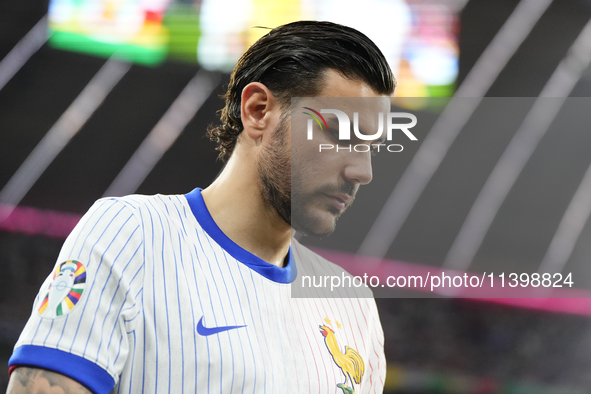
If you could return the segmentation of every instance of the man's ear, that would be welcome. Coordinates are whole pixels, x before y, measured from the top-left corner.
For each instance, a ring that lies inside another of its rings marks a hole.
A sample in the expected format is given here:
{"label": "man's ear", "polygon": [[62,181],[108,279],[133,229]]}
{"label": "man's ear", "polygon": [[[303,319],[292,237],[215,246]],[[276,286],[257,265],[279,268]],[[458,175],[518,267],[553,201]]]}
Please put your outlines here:
{"label": "man's ear", "polygon": [[241,118],[244,129],[244,133],[258,144],[267,129],[269,129],[273,120],[271,114],[278,106],[275,98],[267,87],[261,83],[257,82],[252,82],[243,89],[241,99]]}

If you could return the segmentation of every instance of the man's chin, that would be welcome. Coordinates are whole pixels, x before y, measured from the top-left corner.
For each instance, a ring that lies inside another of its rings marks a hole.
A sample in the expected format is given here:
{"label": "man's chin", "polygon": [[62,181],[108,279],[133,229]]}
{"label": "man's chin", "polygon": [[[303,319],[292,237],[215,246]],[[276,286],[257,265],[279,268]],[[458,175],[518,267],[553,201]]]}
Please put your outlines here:
{"label": "man's chin", "polygon": [[331,235],[335,231],[337,217],[333,214],[329,212],[323,212],[325,213],[314,215],[292,215],[291,222],[292,220],[292,227],[298,232],[304,235],[310,236],[323,237]]}

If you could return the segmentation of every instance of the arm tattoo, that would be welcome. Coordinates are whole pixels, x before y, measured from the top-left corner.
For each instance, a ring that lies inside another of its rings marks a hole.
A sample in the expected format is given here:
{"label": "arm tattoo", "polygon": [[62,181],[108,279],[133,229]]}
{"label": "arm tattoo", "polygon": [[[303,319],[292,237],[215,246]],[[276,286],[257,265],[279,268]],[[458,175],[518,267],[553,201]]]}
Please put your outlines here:
{"label": "arm tattoo", "polygon": [[37,368],[19,367],[12,372],[7,391],[7,394],[93,394],[89,390],[76,381],[61,374]]}

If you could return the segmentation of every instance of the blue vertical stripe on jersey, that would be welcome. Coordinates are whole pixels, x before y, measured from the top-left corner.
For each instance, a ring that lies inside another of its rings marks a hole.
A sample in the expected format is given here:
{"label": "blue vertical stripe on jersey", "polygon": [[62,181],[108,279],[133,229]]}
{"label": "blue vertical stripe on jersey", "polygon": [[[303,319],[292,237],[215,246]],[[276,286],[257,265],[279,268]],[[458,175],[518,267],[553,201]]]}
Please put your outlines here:
{"label": "blue vertical stripe on jersey", "polygon": [[[259,351],[260,351],[264,366],[263,369],[263,381],[265,382],[265,386],[264,386],[266,389],[266,373],[267,367],[265,361],[265,359],[262,353],[262,347],[259,340],[258,335],[254,337],[257,339],[257,343],[259,347]],[[245,291],[250,314],[251,321],[254,323],[254,318],[252,310],[252,308],[249,295],[248,296],[248,291]],[[243,275],[241,271],[239,271],[241,279],[242,279],[244,287],[244,289],[248,289],[248,286],[247,286]],[[255,384],[253,389],[253,393],[256,392],[256,384]],[[255,380],[256,378],[256,372],[259,369],[255,369]]]}
{"label": "blue vertical stripe on jersey", "polygon": [[[272,296],[273,297],[262,297],[265,303],[266,318],[267,324],[274,323],[279,337],[281,337],[281,334],[285,335],[286,334],[283,330],[282,332],[279,321],[276,316],[270,316],[269,313],[270,310],[278,310],[276,306],[276,297]],[[280,346],[279,350],[280,354],[285,354],[283,347],[283,341],[278,340]],[[273,365],[273,381],[274,383],[275,371],[280,367],[277,365]],[[286,363],[283,363],[284,372],[283,376],[287,376],[285,367]],[[269,308],[269,299],[271,299],[272,304],[274,308]],[[272,386],[275,387],[275,385]]]}
{"label": "blue vertical stripe on jersey", "polygon": [[[278,310],[286,310],[289,304],[288,300],[290,299],[290,292],[289,288],[284,288],[286,289],[281,289],[281,292],[285,292],[285,298],[281,293],[281,296],[276,298],[279,302],[280,306]],[[284,312],[283,317],[283,323],[281,324],[278,322],[281,326],[285,328],[284,332],[291,337],[290,329],[290,325],[287,322],[286,315]],[[293,341],[289,340],[291,341],[287,341],[290,350],[289,354],[292,360],[295,358],[295,354],[292,343]],[[284,367],[288,363],[284,363]]]}
{"label": "blue vertical stripe on jersey", "polygon": [[[131,369],[129,387],[129,393],[133,392],[132,391],[133,375],[134,377],[133,370],[135,364],[136,344],[136,335],[134,330],[133,333],[133,352],[130,353],[134,356],[132,356],[132,361],[131,365],[132,365]],[[145,354],[145,347],[144,349],[144,356]]]}
{"label": "blue vertical stripe on jersey", "polygon": [[[242,339],[243,331],[238,332],[239,345],[239,349],[241,349],[242,361],[243,370],[242,391],[244,391],[246,376],[246,362],[244,352],[244,348]],[[228,268],[229,276],[232,280],[236,294],[237,300],[239,298],[235,282],[230,270],[228,259],[226,254],[224,252],[223,256],[225,261]],[[245,330],[248,337],[248,342],[251,348],[251,355],[252,353],[252,346],[250,340],[250,336],[248,330]],[[228,287],[225,280],[224,283],[229,300],[231,298]],[[233,303],[231,308],[234,321],[237,322],[236,317],[234,310]],[[244,315],[241,308],[238,308],[242,316],[242,322],[245,322]],[[217,266],[220,270],[221,275],[221,266]],[[254,354],[253,356],[253,364],[254,362]]]}
{"label": "blue vertical stripe on jersey", "polygon": [[[178,233],[179,250],[181,250],[180,257],[180,262],[183,274],[189,295],[189,302],[191,311],[191,315],[192,323],[191,325],[193,334],[194,346],[194,354],[197,355],[196,340],[196,336],[194,326],[195,328],[195,318],[192,299],[190,289],[191,291],[187,277],[184,263],[182,250],[181,245],[181,235]],[[181,306],[180,295],[179,298],[179,318],[181,314]],[[178,281],[178,273],[177,275],[177,283]],[[178,287],[177,289],[177,297],[178,295]],[[184,369],[184,362],[183,364],[183,371]],[[195,367],[197,364],[195,361]],[[194,373],[197,373],[196,369]],[[184,375],[183,377],[183,383],[184,381]]]}
{"label": "blue vertical stripe on jersey", "polygon": [[[235,377],[234,368],[234,352],[232,352],[232,380],[230,384],[230,391],[231,393],[234,386],[234,375]],[[220,272],[221,276],[220,263],[218,259],[218,254],[214,252],[213,257],[214,255],[216,266]],[[216,278],[213,273],[212,264],[209,264],[209,271],[211,274],[212,278]],[[219,286],[216,286],[216,290],[218,294],[218,299],[221,299]],[[232,341],[231,340],[230,332],[226,332],[226,335],[228,335],[228,340]],[[213,250],[211,243],[208,238],[207,243],[208,241],[209,247]],[[233,312],[232,307],[230,304],[230,310],[234,316],[234,311]],[[228,289],[226,286],[226,295],[229,296]],[[235,315],[233,324],[237,324]],[[228,325],[228,318],[225,319],[225,324]],[[221,282],[225,285],[225,281]],[[226,313],[224,313],[224,317],[226,317]],[[222,310],[223,312],[223,305]],[[220,379],[221,381],[221,376]]]}
{"label": "blue vertical stripe on jersey", "polygon": [[[147,235],[146,233],[144,216],[142,213],[142,209],[137,209],[137,213],[141,216],[139,221],[142,227],[142,235],[143,254],[142,259],[143,263],[142,266],[144,270],[143,279],[144,277],[144,285],[138,292],[135,297],[136,302],[137,302],[140,291],[142,295],[141,300],[141,304],[142,308],[138,312],[138,316],[141,312],[143,319],[143,351],[142,366],[143,370],[142,379],[142,392],[144,392],[145,382],[143,377],[145,376],[145,359],[146,349],[145,345],[146,331],[146,316],[143,310],[144,306],[144,292],[146,272],[145,264],[146,260],[146,242],[145,238]],[[132,367],[130,375],[130,394],[131,392],[131,387],[133,379],[133,367],[135,364],[135,357],[137,350],[136,337],[135,330],[131,332],[133,332],[134,338],[134,344],[132,360]],[[153,244],[153,229],[152,231],[152,246]],[[131,320],[136,319],[135,318],[129,319]]]}
{"label": "blue vertical stripe on jersey", "polygon": [[[168,370],[169,368],[168,390],[169,394],[171,392],[172,372],[172,358],[170,342],[170,321],[168,304],[166,294],[166,278],[163,273],[163,282],[165,286],[165,296],[166,306],[168,338]],[[165,236],[164,225],[162,221],[162,217],[158,211],[158,215],[162,226],[163,237],[162,238],[162,260],[163,272],[166,270],[165,265],[166,263],[164,258],[165,244]],[[174,244],[171,233],[171,223],[169,220],[165,220],[166,226],[168,229],[168,233],[170,241],[170,245]],[[156,197],[162,202],[166,211],[167,217],[170,217],[170,213],[166,204],[162,200],[161,196],[157,195]],[[174,248],[171,248],[173,256],[175,268],[175,272],[177,267],[176,254]],[[181,345],[182,343],[182,322],[179,317],[179,324],[181,328]],[[181,354],[182,352],[182,345],[181,347]],[[181,374],[183,375],[184,370]]]}
{"label": "blue vertical stripe on jersey", "polygon": [[[294,307],[293,305],[298,303],[300,299],[296,298],[295,299],[289,298],[287,298],[288,302],[289,305],[293,316],[295,316]],[[302,329],[296,329],[295,331],[298,338],[299,343],[301,344],[305,342],[306,341],[302,341],[300,334],[303,329],[303,323],[300,316],[299,324]],[[306,376],[308,384],[308,392],[312,392],[310,385],[311,382],[308,369],[306,369]],[[304,351],[303,346],[299,346],[300,349],[302,353],[302,358],[304,359],[306,358],[306,354]],[[293,300],[293,304],[292,303]]]}
{"label": "blue vertical stripe on jersey", "polygon": [[[187,230],[186,232],[184,221],[181,216],[177,206],[176,203],[177,202],[179,197],[177,195],[175,199],[177,201],[173,201],[172,197],[170,196],[169,195],[168,199],[174,208],[179,219],[180,225],[181,223],[182,230],[185,235],[187,235]],[[174,217],[172,216],[174,215],[170,214],[171,217]],[[168,209],[167,207],[167,211],[168,213]]]}
{"label": "blue vertical stripe on jersey", "polygon": [[38,331],[40,327],[43,322],[43,319],[41,318],[38,323],[34,334],[30,342],[30,343],[32,346],[35,341],[35,339],[37,335]]}
{"label": "blue vertical stripe on jersey", "polygon": [[[312,346],[312,341],[311,341],[305,326],[304,326],[307,322],[302,315],[300,305],[305,302],[309,304],[309,299],[302,299],[304,301],[299,301],[300,299],[295,299],[295,302],[300,319],[300,323],[306,339],[305,343],[307,343],[310,348],[310,353],[314,353]],[[317,375],[317,380],[320,381],[318,370],[317,360],[314,357],[314,363]],[[308,379],[311,384],[312,380],[308,374]],[[309,389],[310,393],[313,391]],[[307,370],[307,371],[309,375],[309,370]],[[303,347],[302,350],[303,352]]]}
{"label": "blue vertical stripe on jersey", "polygon": [[[217,254],[213,251],[213,247],[208,238],[208,243],[213,253],[214,257],[216,261],[216,266],[220,272],[220,276],[223,276],[221,269],[220,263],[218,259]],[[234,370],[234,355],[232,352],[231,362],[232,360],[232,373],[231,388],[229,392],[233,392],[232,391],[234,384],[235,371]],[[208,264],[209,270],[213,279],[216,276],[213,274],[212,265],[214,264]],[[229,300],[229,295],[227,287],[225,285],[225,281],[221,281],[224,285],[228,298]],[[219,287],[215,287],[218,295],[218,299],[221,299],[219,289]],[[233,348],[231,345],[231,336],[229,332],[227,332],[228,338],[229,339],[231,348]],[[233,308],[231,308],[234,319],[233,324],[237,324],[233,310]],[[225,324],[228,325],[227,317],[225,320]]]}
{"label": "blue vertical stripe on jersey", "polygon": [[45,338],[43,342],[43,346],[45,346],[47,339],[49,336],[53,327],[53,325],[55,321],[56,320],[52,320],[51,323],[50,327]]}
{"label": "blue vertical stripe on jersey", "polygon": [[56,342],[56,347],[59,348],[59,345],[63,336],[64,332],[65,329],[68,324],[68,320],[70,317],[70,315],[68,314],[65,319],[63,327],[62,326],[62,331],[59,338],[57,344]]}
{"label": "blue vertical stripe on jersey", "polygon": [[[151,255],[155,257],[155,235],[153,218],[150,210],[147,210],[150,218],[151,230],[152,240],[151,238],[152,251]],[[155,335],[155,364],[156,368],[155,375],[155,384],[157,388],[158,372],[158,368],[157,370],[159,353],[158,350],[158,335]],[[146,359],[144,356],[143,361],[142,388],[142,393],[145,393],[145,383],[146,373],[145,369],[146,365]],[[153,304],[154,323],[154,327],[156,327],[156,306],[155,291],[153,291]],[[144,347],[143,354],[146,355],[146,329],[145,314],[144,316]],[[152,267],[152,287],[155,288],[155,269],[156,268]]]}
{"label": "blue vertical stripe on jersey", "polygon": [[185,224],[185,220],[183,220],[183,219],[177,205],[178,204],[182,206],[185,219],[187,218],[186,211],[185,207],[183,206],[179,196],[176,196],[176,200],[177,204],[174,205],[181,223],[185,236],[188,236],[188,232],[186,231]]}
{"label": "blue vertical stripe on jersey", "polygon": [[[223,360],[221,356],[222,353],[220,340],[219,335],[215,335],[218,341],[219,350],[220,354],[220,367],[223,372]],[[210,305],[212,312],[214,311],[209,283],[206,280],[206,284],[208,295],[209,295]],[[202,252],[208,265],[212,264],[211,263],[205,252],[201,239],[198,239],[200,246],[201,246]],[[208,365],[208,393],[210,390],[210,380],[211,370],[210,365]],[[211,313],[214,319],[215,326],[218,325],[215,313]],[[203,267],[201,263],[201,259],[198,259],[198,263],[202,271],[204,271]],[[222,392],[222,377],[220,373],[220,392]],[[211,337],[207,337],[206,340],[208,343]],[[219,291],[218,293],[218,299],[219,297]],[[204,309],[202,313],[205,313]]]}
{"label": "blue vertical stripe on jersey", "polygon": [[[192,323],[191,325],[193,334],[194,346],[194,354],[197,355],[196,340],[195,321],[195,317],[192,299],[191,294],[191,288],[188,281],[187,276],[187,272],[184,265],[182,243],[181,234],[177,233],[178,238],[179,252],[180,250],[179,257],[182,271],[190,298],[189,303],[191,311],[191,315]],[[178,208],[175,203],[175,208],[183,229],[184,236],[187,238],[188,234],[185,228],[184,221]],[[177,294],[179,306],[179,320],[181,316],[181,302],[179,292],[178,293],[179,288],[177,286]],[[179,196],[176,197],[176,202],[180,204]],[[195,361],[195,375],[197,372],[197,364]],[[179,282],[178,271],[177,272],[177,283]],[[183,374],[183,391],[184,389],[184,372]],[[181,326],[181,336],[182,334],[182,324]],[[183,372],[184,370],[184,360],[183,362]],[[195,383],[195,387],[197,387],[196,382]],[[187,212],[184,210],[185,214]]]}
{"label": "blue vertical stripe on jersey", "polygon": [[[121,348],[121,344],[123,339],[123,333],[121,333],[121,337],[119,341],[119,344],[117,353],[115,359],[112,364],[115,365],[119,357]],[[112,336],[111,337],[112,339]]]}
{"label": "blue vertical stripe on jersey", "polygon": [[[256,307],[258,311],[261,311],[262,309],[259,302],[257,288],[258,286],[253,282],[255,281],[252,270],[251,272],[250,270],[251,280],[253,283],[252,287],[254,291],[256,303]],[[274,387],[274,374],[272,368],[273,367],[271,364],[271,387]],[[270,353],[268,346],[268,342],[264,342],[265,347],[269,356],[269,359],[272,359]],[[263,322],[261,313],[259,313],[259,318],[261,325],[261,327],[265,327],[264,323]],[[264,391],[266,394],[267,386],[267,380],[265,376],[264,385]],[[265,367],[265,372],[267,369],[267,367]],[[263,355],[263,360],[265,359]],[[262,348],[261,351],[262,353]]]}
{"label": "blue vertical stripe on jersey", "polygon": [[[170,320],[168,312],[168,301],[166,289],[166,272],[164,260],[165,238],[164,224],[163,224],[161,216],[158,209],[151,202],[149,202],[157,213],[160,224],[160,227],[162,232],[161,247],[162,277],[162,283],[164,287],[164,292],[163,290],[165,304],[166,320],[167,331],[166,334],[168,345],[168,392],[170,392],[171,376],[171,358],[170,335]],[[156,374],[156,391],[157,393],[158,381],[158,377]],[[154,267],[154,271],[157,269]]]}
{"label": "blue vertical stripe on jersey", "polygon": [[[195,315],[193,305],[193,299],[190,293],[191,288],[186,274],[187,274],[184,263],[183,259],[182,254],[180,259],[181,265],[184,275],[185,282],[191,299],[189,301],[191,312],[192,323],[191,327],[195,327]],[[193,333],[194,355],[197,355],[197,346],[196,341],[197,343],[196,333],[195,329],[192,329]],[[195,388],[197,388],[197,362],[195,362]],[[180,235],[179,236],[179,246],[181,242]],[[180,314],[180,309],[179,312]]]}
{"label": "blue vertical stripe on jersey", "polygon": [[[178,267],[177,254],[175,253],[175,249],[173,246],[172,250],[174,259],[175,274],[177,286],[176,287],[178,308],[179,318],[179,322],[181,345],[181,393],[184,393],[184,353],[183,332],[182,328],[183,326],[181,308],[181,303],[179,291],[180,286],[178,286],[179,280],[178,271]],[[169,224],[169,232],[170,244],[174,245],[174,241],[172,237],[171,227]],[[179,254],[182,254],[182,249],[183,248],[179,247]],[[178,234],[178,235],[180,239],[180,234]]]}
{"label": "blue vertical stripe on jersey", "polygon": [[[191,264],[193,271],[193,275],[195,283],[195,289],[199,289],[197,283],[197,276],[195,271],[195,267],[196,265],[193,256],[192,252],[190,255],[191,259]],[[198,384],[198,375],[197,370],[198,366],[196,361],[196,378],[195,388],[199,387]],[[200,297],[196,297],[199,303],[201,311],[203,311],[204,310]],[[195,259],[198,259],[198,254],[197,250],[196,245],[193,245],[194,250],[195,254]],[[208,358],[210,353],[209,347],[209,343],[207,340],[206,343]],[[208,366],[208,380],[209,378],[209,364]],[[193,324],[193,327],[195,327],[195,324]],[[196,350],[196,355],[197,353],[197,348]],[[196,343],[195,341],[195,345],[196,347]]]}

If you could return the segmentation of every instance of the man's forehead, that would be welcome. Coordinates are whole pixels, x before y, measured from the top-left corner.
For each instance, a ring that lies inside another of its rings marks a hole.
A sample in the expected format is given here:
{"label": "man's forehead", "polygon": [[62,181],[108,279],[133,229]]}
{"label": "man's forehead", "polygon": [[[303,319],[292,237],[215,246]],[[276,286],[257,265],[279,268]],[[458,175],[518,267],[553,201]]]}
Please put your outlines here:
{"label": "man's forehead", "polygon": [[[292,110],[298,110],[302,108],[306,108],[320,112],[323,110],[333,109],[341,111],[347,114],[352,121],[355,113],[357,113],[360,119],[368,117],[374,117],[379,113],[386,113],[390,111],[391,106],[389,97],[381,96],[379,97],[307,97],[292,101],[294,104]],[[327,118],[333,116],[327,113]]]}

